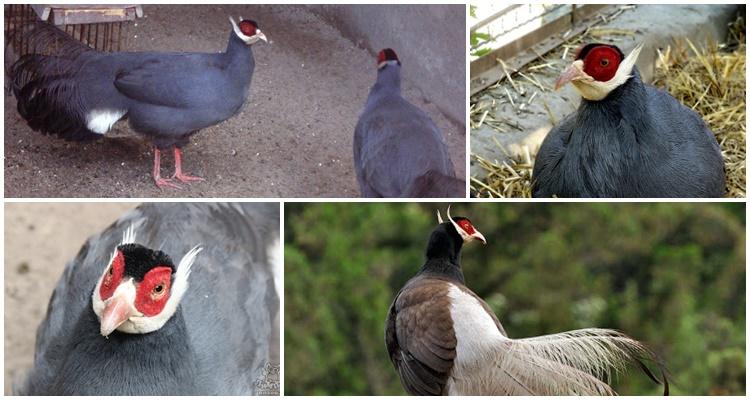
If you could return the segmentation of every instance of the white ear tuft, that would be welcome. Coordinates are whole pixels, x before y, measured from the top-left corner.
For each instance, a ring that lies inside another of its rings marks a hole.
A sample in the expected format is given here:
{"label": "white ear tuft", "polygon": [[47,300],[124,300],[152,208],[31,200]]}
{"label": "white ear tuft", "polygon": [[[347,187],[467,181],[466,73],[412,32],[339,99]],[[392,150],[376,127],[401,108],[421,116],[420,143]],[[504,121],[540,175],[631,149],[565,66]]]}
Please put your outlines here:
{"label": "white ear tuft", "polygon": [[135,226],[131,224],[123,233],[123,238],[121,244],[126,244],[135,243],[135,237],[136,239],[135,230]]}
{"label": "white ear tuft", "polygon": [[176,273],[176,281],[183,280],[187,282],[192,266],[197,256],[202,250],[201,245],[197,245],[194,247],[183,256],[178,265]]}

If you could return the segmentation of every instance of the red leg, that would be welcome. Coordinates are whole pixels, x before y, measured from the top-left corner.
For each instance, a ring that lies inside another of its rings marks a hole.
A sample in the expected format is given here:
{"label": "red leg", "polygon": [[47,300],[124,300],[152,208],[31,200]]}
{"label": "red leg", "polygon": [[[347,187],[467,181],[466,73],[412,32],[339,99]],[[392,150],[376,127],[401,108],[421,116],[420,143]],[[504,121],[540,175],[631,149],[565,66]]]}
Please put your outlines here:
{"label": "red leg", "polygon": [[204,179],[200,177],[188,175],[182,172],[181,161],[182,156],[180,148],[174,147],[175,168],[175,172],[172,177],[182,182],[187,183],[195,181],[204,181]]}
{"label": "red leg", "polygon": [[172,182],[171,179],[163,178],[160,175],[160,150],[154,146],[154,153],[153,178],[155,183],[157,187],[161,189],[165,186],[174,188],[181,189],[181,187]]}

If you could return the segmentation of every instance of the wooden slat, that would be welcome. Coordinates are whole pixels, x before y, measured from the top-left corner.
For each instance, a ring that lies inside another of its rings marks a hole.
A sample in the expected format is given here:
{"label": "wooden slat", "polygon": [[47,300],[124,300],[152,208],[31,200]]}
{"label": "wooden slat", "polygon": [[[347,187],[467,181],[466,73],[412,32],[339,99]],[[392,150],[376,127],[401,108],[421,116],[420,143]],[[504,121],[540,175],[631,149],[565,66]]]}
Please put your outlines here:
{"label": "wooden slat", "polygon": [[[504,77],[504,71],[497,59],[503,60],[511,71],[519,69],[524,65],[547,53],[561,44],[563,39],[555,35],[570,30],[569,37],[582,33],[594,21],[581,22],[609,5],[605,5],[591,4],[592,5],[576,6],[574,15],[569,13],[553,20],[521,38],[497,49],[486,55],[470,63],[470,94],[473,95],[500,80]],[[579,21],[575,26],[571,26],[571,20]]]}
{"label": "wooden slat", "polygon": [[140,5],[32,5],[35,11],[42,21],[49,21],[56,25],[64,25],[114,22],[131,21],[143,15],[142,9]]}

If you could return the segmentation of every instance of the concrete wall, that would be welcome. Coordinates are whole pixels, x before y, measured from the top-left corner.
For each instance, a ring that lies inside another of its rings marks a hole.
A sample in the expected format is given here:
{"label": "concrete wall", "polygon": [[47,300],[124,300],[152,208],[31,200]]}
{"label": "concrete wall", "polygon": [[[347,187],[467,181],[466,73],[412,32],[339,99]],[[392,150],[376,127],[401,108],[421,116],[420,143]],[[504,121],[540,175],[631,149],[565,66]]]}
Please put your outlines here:
{"label": "concrete wall", "polygon": [[343,35],[371,52],[374,58],[380,49],[388,47],[395,49],[402,63],[403,79],[411,81],[423,92],[424,98],[434,103],[450,118],[463,124],[465,120],[466,97],[465,87],[466,49],[465,19],[466,7],[462,5],[311,5],[311,9],[339,29]]}

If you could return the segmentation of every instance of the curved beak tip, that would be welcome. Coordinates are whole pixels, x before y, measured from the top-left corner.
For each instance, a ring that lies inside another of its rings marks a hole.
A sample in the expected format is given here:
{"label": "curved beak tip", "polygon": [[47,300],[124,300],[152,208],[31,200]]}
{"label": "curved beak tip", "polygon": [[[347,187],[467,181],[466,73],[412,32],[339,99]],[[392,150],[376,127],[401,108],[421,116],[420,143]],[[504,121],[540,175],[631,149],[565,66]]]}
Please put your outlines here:
{"label": "curved beak tip", "polygon": [[126,300],[121,298],[112,298],[107,304],[102,312],[100,323],[100,332],[102,336],[107,337],[131,316],[130,307]]}
{"label": "curved beak tip", "polygon": [[481,233],[477,232],[472,235],[472,237],[473,237],[479,241],[484,245],[488,244],[487,243],[485,238]]}

